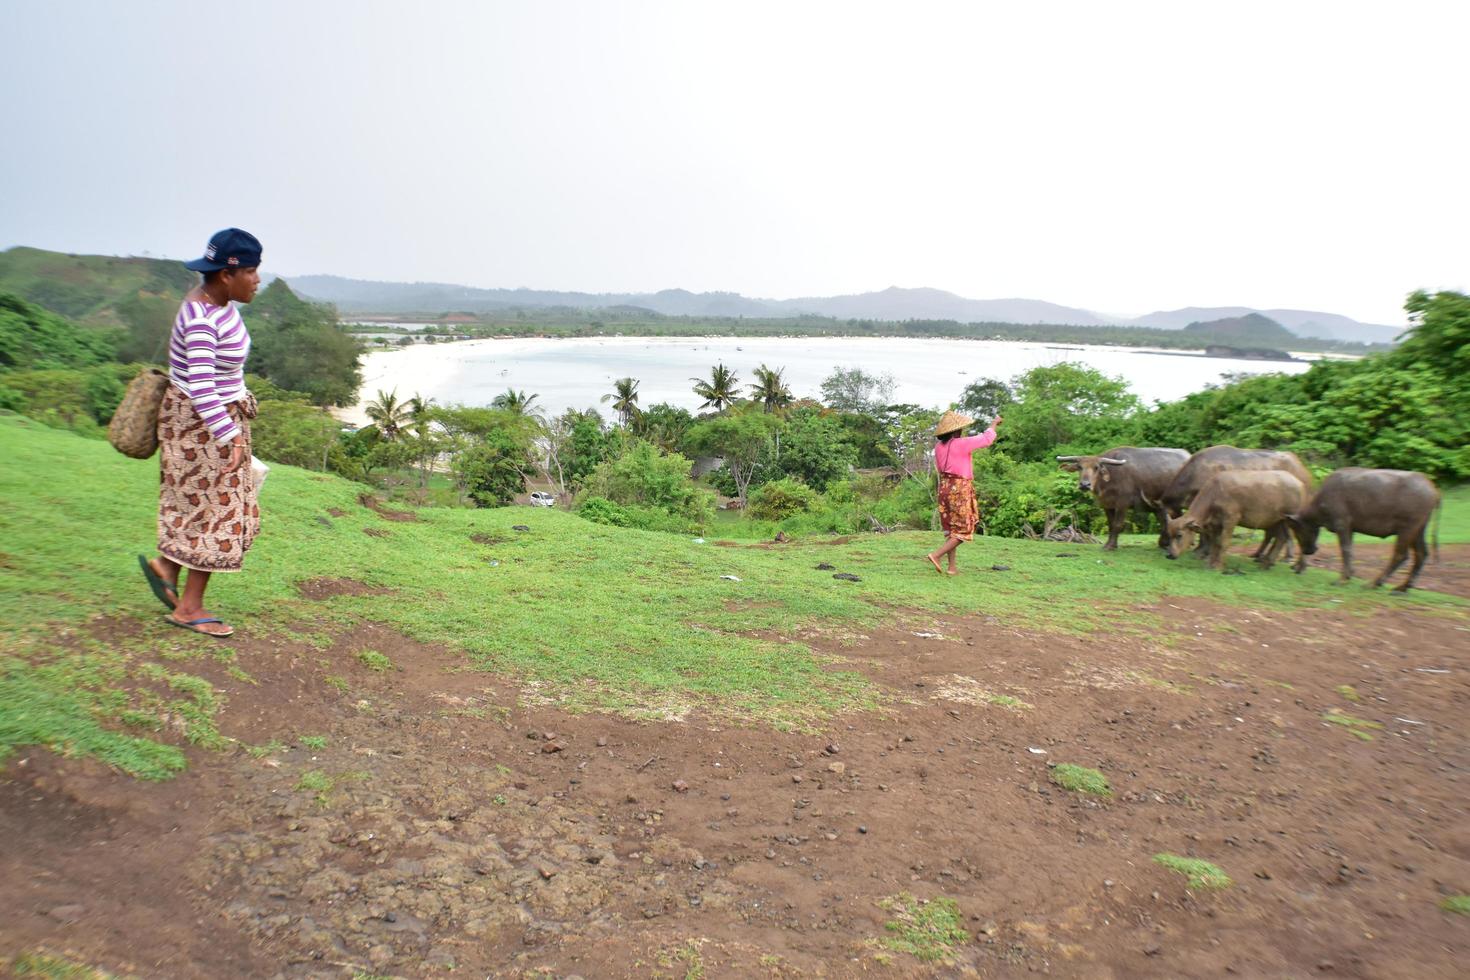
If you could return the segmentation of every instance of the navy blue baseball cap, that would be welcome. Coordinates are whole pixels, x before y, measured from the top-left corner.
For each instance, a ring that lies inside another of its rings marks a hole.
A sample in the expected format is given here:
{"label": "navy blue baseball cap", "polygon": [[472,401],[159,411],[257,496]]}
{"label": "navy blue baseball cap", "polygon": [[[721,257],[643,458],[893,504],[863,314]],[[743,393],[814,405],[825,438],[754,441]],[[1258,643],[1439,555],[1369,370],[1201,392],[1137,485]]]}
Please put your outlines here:
{"label": "navy blue baseball cap", "polygon": [[249,233],[237,228],[228,228],[217,232],[211,237],[201,258],[185,262],[186,268],[199,272],[209,272],[230,268],[251,268],[261,265],[262,249],[260,241]]}

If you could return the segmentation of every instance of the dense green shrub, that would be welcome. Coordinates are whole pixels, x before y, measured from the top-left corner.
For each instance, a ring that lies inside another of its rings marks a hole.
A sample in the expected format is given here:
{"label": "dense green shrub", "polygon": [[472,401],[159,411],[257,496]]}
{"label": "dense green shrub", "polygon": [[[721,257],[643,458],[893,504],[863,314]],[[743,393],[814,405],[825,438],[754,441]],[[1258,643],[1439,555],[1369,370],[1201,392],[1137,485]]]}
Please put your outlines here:
{"label": "dense green shrub", "polygon": [[678,517],[689,527],[704,527],[713,517],[713,502],[710,493],[695,486],[690,477],[691,465],[688,459],[677,453],[663,453],[653,444],[636,440],[617,458],[599,464],[585,480],[582,501],[600,496],[624,508],[642,508]]}
{"label": "dense green shrub", "polygon": [[758,520],[781,521],[794,514],[810,511],[820,503],[819,494],[801,481],[787,477],[764,484],[751,494],[747,511],[751,517]]}

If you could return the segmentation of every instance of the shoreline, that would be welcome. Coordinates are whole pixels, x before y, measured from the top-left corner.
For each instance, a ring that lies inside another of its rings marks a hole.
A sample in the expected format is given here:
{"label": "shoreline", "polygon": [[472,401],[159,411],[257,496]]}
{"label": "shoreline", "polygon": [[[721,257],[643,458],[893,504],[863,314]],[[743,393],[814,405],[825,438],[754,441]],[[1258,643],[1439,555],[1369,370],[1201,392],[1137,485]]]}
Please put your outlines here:
{"label": "shoreline", "polygon": [[[554,415],[569,409],[602,409],[601,399],[618,376],[639,378],[642,407],[664,402],[697,412],[699,403],[690,394],[690,376],[701,376],[717,361],[739,373],[741,393],[758,363],[785,369],[787,383],[796,397],[817,397],[821,381],[836,367],[858,367],[870,373],[893,375],[892,403],[933,406],[951,403],[969,383],[985,378],[1007,380],[1036,367],[1077,361],[1110,377],[1121,377],[1143,401],[1171,401],[1220,382],[1230,373],[1302,372],[1323,355],[1303,352],[1290,360],[1238,359],[1182,349],[1046,343],[975,338],[849,337],[740,337],[699,335],[695,336],[510,337],[480,338],[368,349],[363,360],[363,380],[356,404],[333,412],[338,419],[360,425],[366,420],[364,406],[381,391],[397,391],[401,398],[418,394],[445,404],[486,405],[509,388],[540,396],[537,406]],[[1157,355],[1176,355],[1178,361],[1161,361]]]}

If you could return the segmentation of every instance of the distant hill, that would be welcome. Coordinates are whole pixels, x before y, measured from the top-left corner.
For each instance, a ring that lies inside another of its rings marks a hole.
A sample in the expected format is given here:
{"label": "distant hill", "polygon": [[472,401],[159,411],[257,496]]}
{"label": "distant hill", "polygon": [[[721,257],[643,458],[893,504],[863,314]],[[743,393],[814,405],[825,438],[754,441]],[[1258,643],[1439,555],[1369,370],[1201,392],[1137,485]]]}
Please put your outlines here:
{"label": "distant hill", "polygon": [[82,324],[95,327],[124,327],[126,332],[117,354],[122,361],[158,359],[161,341],[168,330],[184,293],[197,281],[197,275],[184,268],[180,261],[149,258],[76,255],[16,246],[0,253],[0,292],[8,292]]}
{"label": "distant hill", "polygon": [[751,317],[786,317],[806,314],[848,320],[900,322],[910,320],[947,320],[964,323],[1050,324],[1080,326],[1139,326],[1180,330],[1192,323],[1230,319],[1258,313],[1286,328],[1287,336],[1368,343],[1391,343],[1403,328],[1359,322],[1337,314],[1311,311],[1273,310],[1260,311],[1245,307],[1195,308],[1158,312],[1134,319],[1106,316],[1088,310],[1023,298],[976,300],[938,289],[893,287],[870,293],[779,300],[750,298],[731,292],[696,293],[677,288],[651,293],[589,293],[510,289],[484,289],[446,284],[374,282],[322,275],[292,276],[293,287],[305,297],[336,304],[344,313],[439,313],[453,310],[489,314],[523,308],[564,308],[582,310],[640,309],[664,316]]}
{"label": "distant hill", "polygon": [[1182,329],[1186,332],[1208,336],[1213,343],[1247,347],[1281,348],[1295,339],[1295,335],[1277,322],[1258,313],[1247,313],[1246,315],[1190,323]]}
{"label": "distant hill", "polygon": [[[1403,328],[1362,323],[1337,314],[1296,310],[1255,310],[1247,307],[1195,308],[1156,312],[1131,320],[1032,299],[972,299],[939,289],[893,287],[870,293],[778,300],[746,297],[734,292],[695,292],[674,288],[651,293],[596,293],[518,289],[488,289],[443,283],[376,282],[328,275],[289,276],[294,291],[304,298],[331,303],[346,314],[504,313],[519,309],[644,310],[661,316],[777,318],[809,315],[870,322],[939,321],[1020,325],[1137,326],[1179,330],[1192,324],[1234,319],[1257,313],[1283,327],[1290,336],[1370,343],[1390,343]],[[149,356],[160,318],[170,319],[178,301],[195,277],[176,260],[73,255],[17,246],[0,253],[0,288],[85,323],[126,326],[134,339],[123,355]]]}
{"label": "distant hill", "polygon": [[1258,313],[1284,327],[1294,336],[1364,343],[1391,343],[1405,328],[1378,324],[1363,323],[1341,315],[1321,312],[1279,309],[1259,310],[1243,307],[1203,308],[1189,307],[1177,310],[1155,312],[1126,322],[1133,325],[1157,327],[1167,329],[1181,329],[1192,323],[1219,321]]}

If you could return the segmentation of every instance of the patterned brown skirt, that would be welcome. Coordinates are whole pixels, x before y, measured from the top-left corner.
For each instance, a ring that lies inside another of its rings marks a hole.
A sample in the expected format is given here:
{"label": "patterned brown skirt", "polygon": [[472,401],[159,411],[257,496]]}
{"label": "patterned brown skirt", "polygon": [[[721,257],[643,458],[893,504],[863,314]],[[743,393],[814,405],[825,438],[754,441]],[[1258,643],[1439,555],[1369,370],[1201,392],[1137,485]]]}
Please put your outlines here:
{"label": "patterned brown skirt", "polygon": [[975,496],[973,480],[942,473],[939,475],[938,498],[941,525],[947,537],[957,537],[965,541],[972,541],[978,520],[978,508]]}
{"label": "patterned brown skirt", "polygon": [[187,568],[210,572],[233,572],[241,570],[244,556],[259,531],[259,513],[255,483],[249,464],[251,445],[249,418],[254,415],[251,395],[226,407],[245,438],[245,466],[226,473],[232,448],[217,443],[186,395],[170,383],[160,406],[158,433],[161,463],[161,482],[158,524],[160,554]]}

